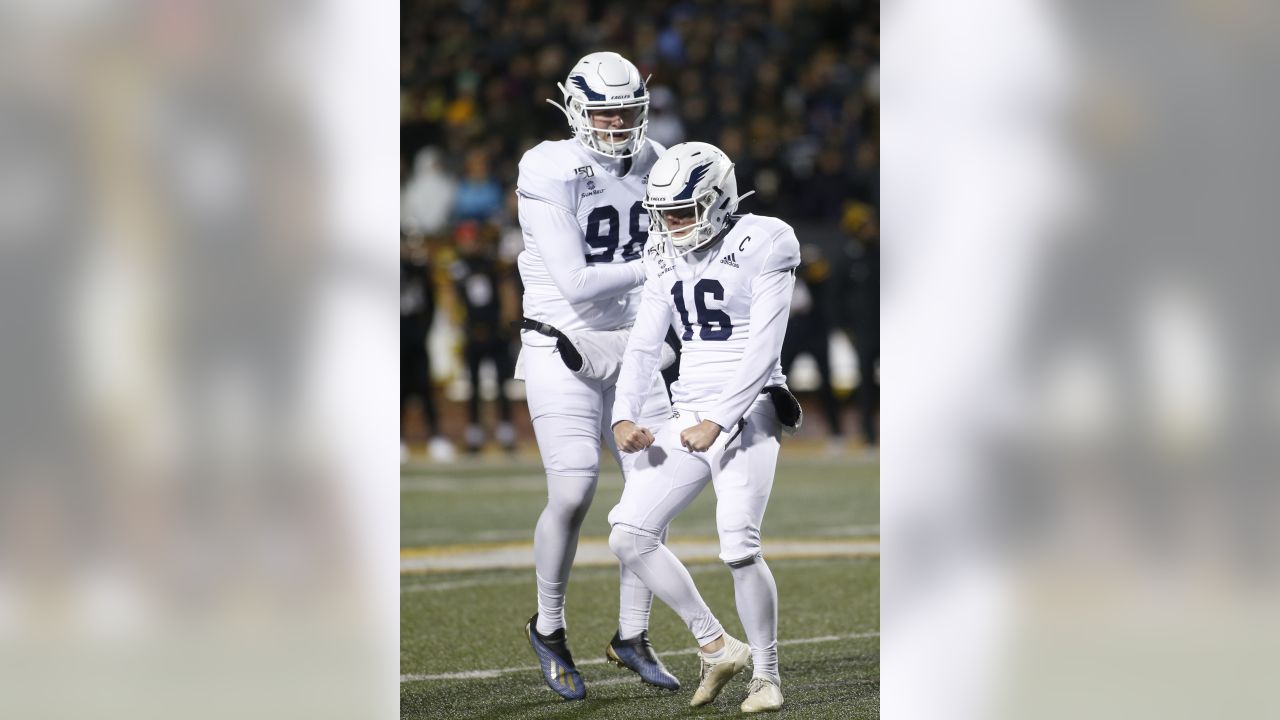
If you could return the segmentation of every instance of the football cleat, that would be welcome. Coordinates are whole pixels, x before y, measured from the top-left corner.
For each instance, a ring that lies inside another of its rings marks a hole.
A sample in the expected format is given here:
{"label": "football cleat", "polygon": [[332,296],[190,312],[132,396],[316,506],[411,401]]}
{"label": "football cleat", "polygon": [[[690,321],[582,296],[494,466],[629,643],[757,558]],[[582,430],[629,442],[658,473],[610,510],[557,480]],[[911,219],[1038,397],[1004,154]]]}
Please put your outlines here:
{"label": "football cleat", "polygon": [[767,678],[755,677],[750,684],[748,694],[740,708],[742,712],[749,713],[779,710],[783,703],[783,696],[779,686]]}
{"label": "football cleat", "polygon": [[713,701],[732,677],[748,667],[751,662],[750,648],[746,644],[733,638],[726,633],[723,637],[725,644],[722,655],[714,660],[710,659],[703,653],[699,653],[701,664],[700,683],[693,696],[690,704],[695,707],[707,704]]}
{"label": "football cleat", "polygon": [[606,659],[620,668],[625,668],[636,672],[645,683],[672,691],[680,689],[679,680],[667,670],[655,653],[645,630],[635,638],[623,640],[617,631],[606,648]]}
{"label": "football cleat", "polygon": [[586,689],[581,675],[575,665],[567,645],[565,631],[561,628],[548,635],[541,635],[536,629],[537,613],[526,624],[526,633],[532,648],[538,658],[544,680],[549,687],[564,698],[570,700],[579,700],[586,698]]}

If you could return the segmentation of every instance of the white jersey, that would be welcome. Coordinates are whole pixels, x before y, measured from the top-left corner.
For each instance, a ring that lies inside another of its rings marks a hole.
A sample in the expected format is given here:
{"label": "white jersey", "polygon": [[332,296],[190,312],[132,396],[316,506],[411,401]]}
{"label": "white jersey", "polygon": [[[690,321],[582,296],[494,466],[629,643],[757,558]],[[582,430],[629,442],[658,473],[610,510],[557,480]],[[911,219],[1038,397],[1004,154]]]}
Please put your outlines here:
{"label": "white jersey", "polygon": [[[639,261],[648,236],[649,216],[640,203],[645,196],[648,172],[665,148],[647,139],[643,150],[631,159],[629,171],[620,178],[605,166],[620,169],[623,163],[598,156],[573,139],[543,142],[526,152],[520,162],[517,189],[519,214],[525,245],[517,261],[524,287],[523,314],[567,332],[586,330],[612,330],[631,325],[637,312],[644,275]],[[551,345],[555,340],[527,331],[522,338],[529,345]]]}
{"label": "white jersey", "polygon": [[656,240],[645,248],[646,279],[642,305],[625,354],[612,421],[636,420],[656,369],[666,327],[673,323],[683,343],[679,378],[672,388],[672,405],[696,411],[727,429],[738,422],[764,387],[786,383],[779,359],[799,260],[799,243],[791,227],[779,219],[748,214],[739,217],[723,238],[707,250],[691,253],[673,261],[665,258],[664,242]]}

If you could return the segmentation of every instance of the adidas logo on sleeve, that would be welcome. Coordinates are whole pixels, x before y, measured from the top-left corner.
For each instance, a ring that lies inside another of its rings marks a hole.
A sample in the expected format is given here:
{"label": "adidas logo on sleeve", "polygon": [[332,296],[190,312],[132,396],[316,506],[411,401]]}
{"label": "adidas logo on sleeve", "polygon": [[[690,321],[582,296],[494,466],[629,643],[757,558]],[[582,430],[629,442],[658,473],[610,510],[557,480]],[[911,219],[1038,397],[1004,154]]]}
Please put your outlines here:
{"label": "adidas logo on sleeve", "polygon": [[723,257],[720,262],[731,267],[736,268],[740,268],[736,261],[735,255],[734,253],[730,253]]}

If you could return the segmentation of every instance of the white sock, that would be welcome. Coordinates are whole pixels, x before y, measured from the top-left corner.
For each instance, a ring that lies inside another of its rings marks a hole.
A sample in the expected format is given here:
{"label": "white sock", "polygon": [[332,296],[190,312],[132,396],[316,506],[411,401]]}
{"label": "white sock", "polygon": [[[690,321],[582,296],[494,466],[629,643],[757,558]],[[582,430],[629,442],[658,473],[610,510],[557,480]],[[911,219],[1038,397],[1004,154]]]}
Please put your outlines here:
{"label": "white sock", "polygon": [[567,583],[561,582],[550,582],[537,575],[536,579],[538,591],[538,617],[536,623],[536,631],[543,635],[548,635],[557,629],[565,627],[563,614],[564,604],[564,588]]}
{"label": "white sock", "polygon": [[596,478],[552,475],[548,475],[548,503],[540,516],[534,532],[534,554],[539,612],[536,628],[540,634],[547,634],[565,626],[564,613],[565,593],[578,542],[580,527],[590,505],[596,484]]}
{"label": "white sock", "polygon": [[731,568],[735,589],[735,596],[739,617],[743,625],[752,656],[754,668],[753,676],[767,678],[780,686],[777,646],[777,591],[774,579],[762,556],[758,556],[753,563]]}
{"label": "white sock", "polygon": [[699,646],[707,644],[723,633],[723,628],[700,595],[688,571],[675,555],[655,537],[631,532],[620,526],[615,526],[610,536],[610,547],[623,564],[634,573],[683,620],[693,634]]}
{"label": "white sock", "polygon": [[[653,593],[633,571],[620,563],[619,637],[625,640],[637,637],[648,628],[653,598]],[[659,539],[665,543],[667,533],[665,529]]]}
{"label": "white sock", "polygon": [[653,598],[652,592],[644,585],[642,580],[625,566],[620,565],[619,637],[624,640],[635,638],[647,629]]}

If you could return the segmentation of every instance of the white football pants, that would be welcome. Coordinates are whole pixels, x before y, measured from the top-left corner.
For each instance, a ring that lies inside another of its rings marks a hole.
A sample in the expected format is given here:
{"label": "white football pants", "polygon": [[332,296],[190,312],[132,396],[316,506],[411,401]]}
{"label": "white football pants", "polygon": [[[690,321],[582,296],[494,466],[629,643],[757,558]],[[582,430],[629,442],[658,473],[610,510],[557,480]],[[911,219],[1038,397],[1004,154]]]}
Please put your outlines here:
{"label": "white football pants", "polygon": [[[599,478],[601,439],[622,468],[624,479],[629,477],[638,458],[618,455],[610,425],[615,386],[577,376],[567,369],[553,346],[542,347],[525,344],[519,357],[528,405],[548,482],[548,501],[535,527],[534,554],[538,591],[538,631],[547,634],[564,625],[565,594],[583,520],[591,504]],[[623,639],[636,636],[647,627],[653,594],[626,567],[620,567],[620,596],[619,629]],[[672,414],[662,377],[657,376],[644,410],[645,421],[659,427]]]}
{"label": "white football pants", "polygon": [[717,637],[723,630],[701,597],[688,571],[673,553],[658,541],[662,531],[711,481],[717,497],[716,518],[721,560],[732,568],[737,608],[753,655],[755,674],[779,682],[777,667],[777,591],[773,576],[763,559],[760,529],[775,475],[781,427],[768,396],[761,396],[748,411],[744,428],[730,427],[704,453],[691,453],[680,445],[679,432],[702,421],[699,413],[677,407],[677,415],[655,433],[655,444],[640,453],[620,500],[608,517],[613,527],[609,544],[624,566],[635,572],[648,587],[683,619],[701,646]]}

